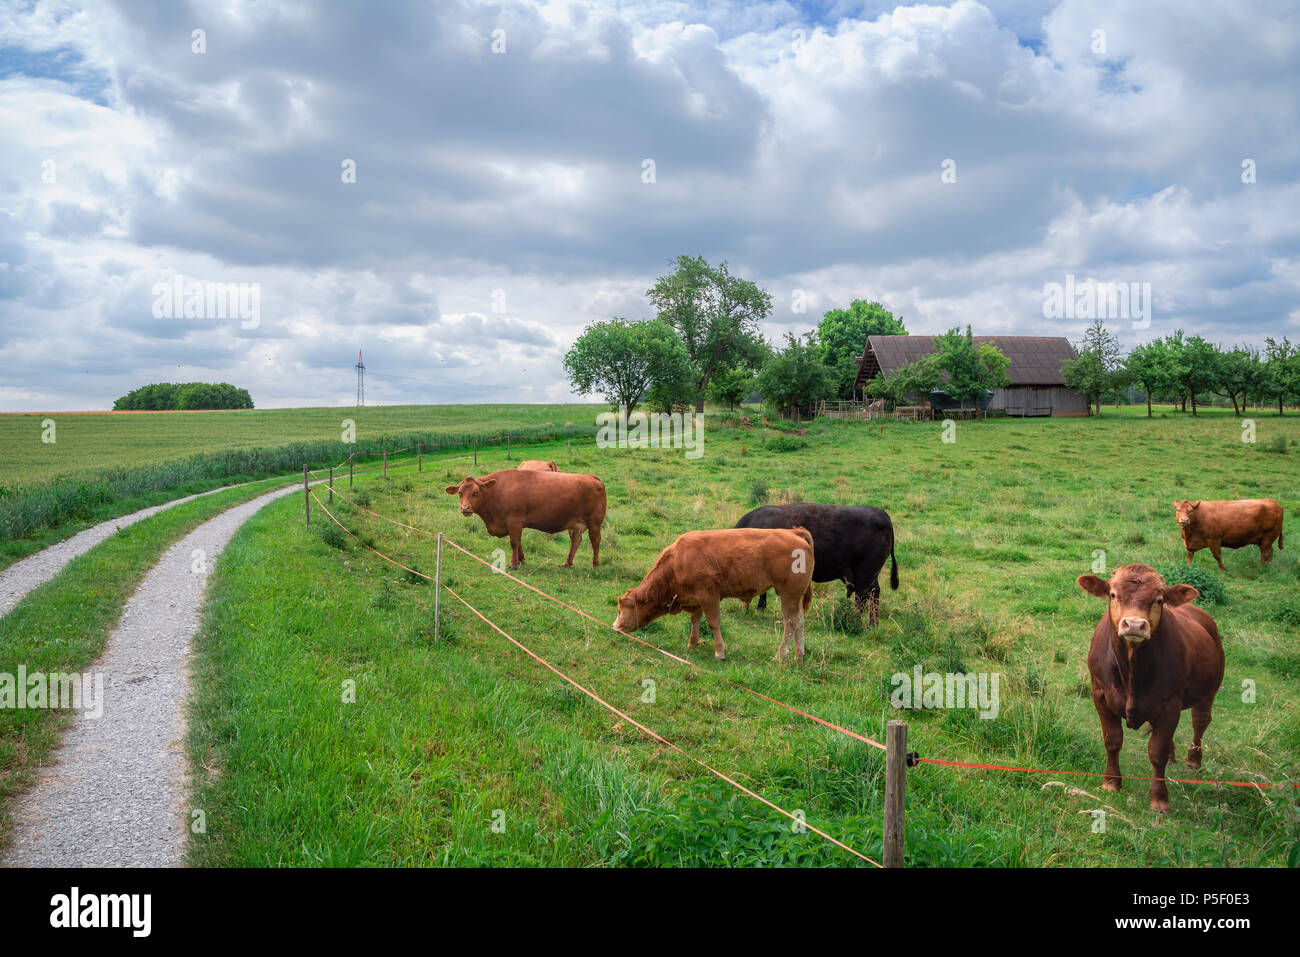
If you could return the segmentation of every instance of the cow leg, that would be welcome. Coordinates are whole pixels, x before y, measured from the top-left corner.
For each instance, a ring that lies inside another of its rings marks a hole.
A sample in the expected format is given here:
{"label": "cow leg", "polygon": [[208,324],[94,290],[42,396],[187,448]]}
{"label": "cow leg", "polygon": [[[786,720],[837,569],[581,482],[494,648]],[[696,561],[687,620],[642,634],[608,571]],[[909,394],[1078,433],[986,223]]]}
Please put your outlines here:
{"label": "cow leg", "polygon": [[1122,785],[1122,778],[1119,761],[1119,756],[1123,740],[1123,726],[1120,718],[1111,711],[1105,701],[1104,695],[1094,688],[1093,699],[1101,724],[1103,740],[1107,756],[1102,790],[1120,792]]}
{"label": "cow leg", "polygon": [[570,550],[566,559],[563,563],[561,567],[572,567],[574,557],[581,541],[582,533],[582,529],[571,529],[569,532],[571,544]]}
{"label": "cow leg", "polygon": [[699,643],[699,622],[701,617],[701,613],[698,609],[690,613],[691,617],[691,627],[688,647],[694,649]]}
{"label": "cow leg", "polygon": [[1202,761],[1202,735],[1211,722],[1212,700],[1192,708],[1193,732],[1193,741],[1187,752],[1186,764],[1189,768],[1200,769]]}
{"label": "cow leg", "polygon": [[1181,711],[1174,711],[1172,717],[1166,715],[1157,721],[1152,722],[1152,733],[1148,745],[1148,755],[1152,768],[1153,778],[1150,789],[1150,805],[1152,809],[1164,813],[1169,811],[1169,797],[1165,777],[1166,766],[1172,756],[1173,750],[1173,737]]}
{"label": "cow leg", "polygon": [[[799,598],[795,598],[787,602],[782,598],[783,630],[782,648],[793,647],[797,663],[802,663],[804,659],[803,623],[804,619]],[[792,612],[786,609],[793,608]]]}
{"label": "cow leg", "polygon": [[757,609],[760,611],[765,611],[767,604],[767,593],[766,590],[759,596],[758,600]]}
{"label": "cow leg", "polygon": [[714,635],[714,655],[716,660],[725,660],[725,649],[720,628],[720,602],[716,599],[710,599],[703,606],[703,612]]}
{"label": "cow leg", "polygon": [[512,526],[508,528],[512,554],[510,568],[511,570],[516,569],[523,563],[524,559],[521,542],[522,532],[522,525],[518,526]]}
{"label": "cow leg", "polygon": [[1186,564],[1189,565],[1193,564],[1194,556],[1194,552],[1189,549],[1186,552],[1187,560]]}
{"label": "cow leg", "polygon": [[865,605],[869,613],[869,624],[873,629],[879,625],[880,589],[878,577],[872,579],[865,589]]}
{"label": "cow leg", "polygon": [[1221,544],[1215,543],[1209,546],[1213,556],[1221,569],[1226,572],[1226,568],[1222,562],[1221,553]]}
{"label": "cow leg", "polygon": [[599,524],[593,524],[588,527],[588,535],[592,548],[592,564],[593,568],[599,566],[599,548],[601,537],[601,529]]}
{"label": "cow leg", "polygon": [[1273,557],[1273,549],[1271,540],[1265,539],[1260,542],[1260,554],[1261,564],[1270,564]]}

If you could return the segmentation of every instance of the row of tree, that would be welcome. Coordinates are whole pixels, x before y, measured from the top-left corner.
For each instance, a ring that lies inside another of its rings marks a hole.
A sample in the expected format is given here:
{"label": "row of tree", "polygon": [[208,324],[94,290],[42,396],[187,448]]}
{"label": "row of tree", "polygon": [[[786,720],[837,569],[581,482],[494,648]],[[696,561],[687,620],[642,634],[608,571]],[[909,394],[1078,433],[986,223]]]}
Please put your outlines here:
{"label": "row of tree", "polygon": [[157,383],[138,388],[117,399],[114,404],[114,410],[148,410],[152,411],[175,410],[253,409],[253,404],[249,391],[226,383]]}
{"label": "row of tree", "polygon": [[826,311],[817,330],[798,337],[786,334],[784,348],[777,348],[762,337],[759,324],[771,314],[772,296],[751,281],[733,275],[725,262],[715,267],[701,257],[680,256],[672,273],[658,279],[645,294],[658,313],[654,319],[637,322],[618,317],[588,325],[565,357],[564,365],[576,392],[600,395],[631,413],[642,401],[659,410],[688,407],[702,412],[706,399],[732,406],[756,393],[778,409],[806,408],[828,398],[850,398],[863,345],[869,335],[907,333],[901,321],[877,302],[855,300],[848,308]]}
{"label": "row of tree", "polygon": [[1173,401],[1197,415],[1198,396],[1213,395],[1231,401],[1235,414],[1240,415],[1247,402],[1276,403],[1280,415],[1285,405],[1300,402],[1300,349],[1284,337],[1280,341],[1269,337],[1262,351],[1250,345],[1222,347],[1197,336],[1187,336],[1182,330],[1137,346],[1124,356],[1117,337],[1097,318],[1076,347],[1078,358],[1062,365],[1066,384],[1084,393],[1100,416],[1102,399],[1137,385],[1146,393],[1148,417],[1152,414],[1152,401]]}

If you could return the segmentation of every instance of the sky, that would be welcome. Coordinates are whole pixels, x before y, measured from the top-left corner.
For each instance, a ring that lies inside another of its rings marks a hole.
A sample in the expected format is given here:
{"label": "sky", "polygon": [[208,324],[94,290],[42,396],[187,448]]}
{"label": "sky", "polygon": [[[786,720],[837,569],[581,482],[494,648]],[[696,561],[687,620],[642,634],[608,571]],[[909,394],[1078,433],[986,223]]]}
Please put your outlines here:
{"label": "sky", "polygon": [[[1045,307],[1048,284],[1119,283],[1150,296],[1147,312],[1107,320],[1125,347],[1181,328],[1227,345],[1300,334],[1300,14],[1294,2],[960,0],[950,6],[654,0],[599,2],[23,2],[0,1],[0,411],[105,409],[131,388],[158,381],[226,381],[249,389],[258,407],[353,405],[357,351],[365,350],[367,404],[575,401],[561,359],[586,324],[614,317],[652,318],[645,292],[683,253],[723,262],[772,293],[774,307],[762,330],[772,340],[815,327],[824,311],[860,298],[882,301],[916,334],[970,324],[976,334],[1079,336],[1089,319]],[[219,309],[225,290],[244,311]]]}

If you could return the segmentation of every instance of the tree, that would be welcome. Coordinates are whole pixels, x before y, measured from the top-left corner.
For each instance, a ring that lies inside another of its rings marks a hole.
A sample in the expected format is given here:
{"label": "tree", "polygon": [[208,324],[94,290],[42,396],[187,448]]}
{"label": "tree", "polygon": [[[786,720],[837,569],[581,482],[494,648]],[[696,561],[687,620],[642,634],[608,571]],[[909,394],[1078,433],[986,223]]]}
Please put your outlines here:
{"label": "tree", "polygon": [[1279,415],[1283,414],[1284,402],[1288,399],[1300,402],[1300,348],[1290,343],[1286,336],[1279,342],[1269,336],[1266,340],[1265,358],[1267,374],[1267,384],[1269,393],[1277,398]]}
{"label": "tree", "polygon": [[670,325],[684,345],[691,369],[692,396],[697,412],[701,412],[712,376],[722,370],[744,365],[752,369],[759,369],[765,357],[765,345],[759,331],[759,323],[771,312],[771,296],[752,282],[732,275],[725,261],[716,267],[710,266],[703,257],[678,256],[674,273],[659,278],[646,294],[661,319]]}
{"label": "tree", "polygon": [[893,405],[902,404],[909,395],[924,400],[940,385],[944,372],[939,366],[939,357],[937,353],[932,353],[912,363],[906,364],[887,376],[881,371],[865,387],[866,394],[888,400]]}
{"label": "tree", "polygon": [[1197,335],[1186,339],[1182,330],[1177,330],[1174,335],[1165,339],[1175,356],[1176,380],[1184,400],[1184,411],[1186,400],[1190,397],[1193,416],[1197,416],[1197,393],[1207,391],[1215,385],[1218,373],[1219,353],[1215,346]]}
{"label": "tree", "polygon": [[1228,350],[1220,350],[1217,359],[1217,370],[1216,381],[1211,388],[1215,393],[1232,400],[1235,415],[1240,415],[1241,409],[1238,399],[1244,404],[1247,397],[1259,394],[1267,379],[1267,369],[1261,361],[1258,349],[1250,346],[1241,346]]}
{"label": "tree", "polygon": [[1101,402],[1103,394],[1124,388],[1128,382],[1118,338],[1106,329],[1104,322],[1101,318],[1095,318],[1076,347],[1078,354],[1076,359],[1063,361],[1061,369],[1066,386],[1083,392],[1091,405],[1095,405],[1098,417],[1102,414]]}
{"label": "tree", "polygon": [[906,335],[901,319],[897,318],[879,302],[854,299],[847,309],[832,309],[825,312],[818,328],[818,338],[823,351],[823,361],[836,377],[837,398],[850,400],[853,396],[853,386],[858,370],[857,360],[863,355],[868,335]]}
{"label": "tree", "polygon": [[617,317],[589,325],[578,338],[563,360],[563,364],[576,391],[582,394],[598,393],[616,407],[625,407],[629,415],[655,383],[665,383],[686,379],[689,363],[685,349],[671,327],[660,320],[638,322]]}
{"label": "tree", "polygon": [[251,397],[247,390],[225,383],[157,383],[138,388],[115,400],[113,409],[118,410],[195,410],[250,409],[254,407]]}
{"label": "tree", "polygon": [[1177,387],[1174,359],[1165,341],[1157,339],[1134,348],[1129,354],[1126,365],[1130,378],[1141,385],[1147,394],[1148,417],[1152,417],[1152,395],[1165,393]]}
{"label": "tree", "polygon": [[758,389],[768,404],[786,413],[814,405],[834,394],[835,382],[832,372],[825,364],[815,332],[808,332],[800,339],[786,333],[787,348],[772,355],[760,372],[757,379]]}
{"label": "tree", "polygon": [[715,374],[709,388],[709,398],[718,403],[726,404],[733,412],[737,403],[741,402],[755,389],[755,376],[751,369],[738,367]]}
{"label": "tree", "polygon": [[946,376],[941,389],[964,408],[967,402],[975,402],[976,408],[989,390],[1009,385],[1009,379],[1005,372],[1010,360],[992,343],[975,344],[969,324],[964,334],[956,327],[936,338],[935,366]]}

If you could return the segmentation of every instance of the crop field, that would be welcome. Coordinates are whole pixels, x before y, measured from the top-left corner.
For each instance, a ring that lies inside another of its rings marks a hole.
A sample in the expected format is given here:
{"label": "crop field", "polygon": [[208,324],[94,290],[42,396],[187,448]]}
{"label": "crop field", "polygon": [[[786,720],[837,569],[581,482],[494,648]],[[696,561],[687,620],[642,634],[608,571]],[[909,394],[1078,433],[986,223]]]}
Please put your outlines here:
{"label": "crop field", "polygon": [[[406,406],[314,408],[188,412],[0,414],[0,447],[5,453],[6,471],[3,486],[21,487],[65,475],[159,464],[195,454],[256,447],[271,448],[299,442],[340,441],[343,419],[355,420],[357,441],[369,443],[386,436],[425,433],[456,434],[560,426],[569,421],[591,421],[591,405],[422,406]],[[44,419],[54,420],[57,442],[41,441]]]}
{"label": "crop field", "polygon": [[[1140,561],[1197,584],[1223,635],[1228,663],[1198,773],[1183,767],[1191,717],[1181,720],[1169,776],[1261,783],[1296,781],[1300,734],[1300,535],[1293,529],[1300,492],[1300,417],[1256,414],[1257,442],[1243,443],[1239,419],[1107,409],[1106,418],[964,421],[946,443],[939,424],[813,422],[798,432],[711,414],[703,458],[690,462],[680,449],[600,449],[590,442],[540,456],[601,477],[610,497],[600,568],[593,569],[585,536],[572,569],[561,568],[568,536],[524,531],[522,579],[608,623],[618,595],[639,582],[661,549],[686,530],[728,527],[756,503],[802,501],[883,506],[894,519],[901,588],[884,590],[878,629],[847,612],[839,583],[819,584],[807,619],[805,663],[776,663],[780,611],[723,602],[727,661],[714,662],[710,640],[687,653],[688,616],[664,617],[637,636],[693,661],[695,670],[554,604],[446,546],[442,580],[516,640],[656,734],[864,854],[880,859],[884,754],[717,680],[726,678],[880,741],[892,717],[910,722],[909,746],[923,756],[1099,775],[1034,774],[921,765],[908,771],[907,862],[910,866],[1295,865],[1300,858],[1296,789],[1170,784],[1171,813],[1149,810],[1145,732],[1125,730],[1122,793],[1100,791],[1104,752],[1088,686],[1086,649],[1104,605],[1075,586],[1078,574]],[[188,743],[208,832],[190,837],[192,863],[229,865],[856,865],[859,859],[732,788],[575,690],[442,592],[441,640],[434,643],[434,585],[386,563],[332,524],[316,504],[307,530],[300,498],[269,506],[244,527],[221,558],[197,646],[195,706]],[[460,514],[443,488],[469,474],[462,462],[424,464],[339,484],[332,510],[366,544],[425,574],[434,574],[434,539],[351,508],[342,496],[429,533],[440,531],[487,561],[509,544]],[[1201,551],[1188,576],[1171,502],[1176,498],[1276,497],[1288,512],[1288,547],[1262,568],[1255,547],[1225,552],[1226,575]],[[922,671],[999,675],[997,716],[970,709],[894,709],[892,676]],[[481,457],[478,474],[516,464],[496,450]]]}

